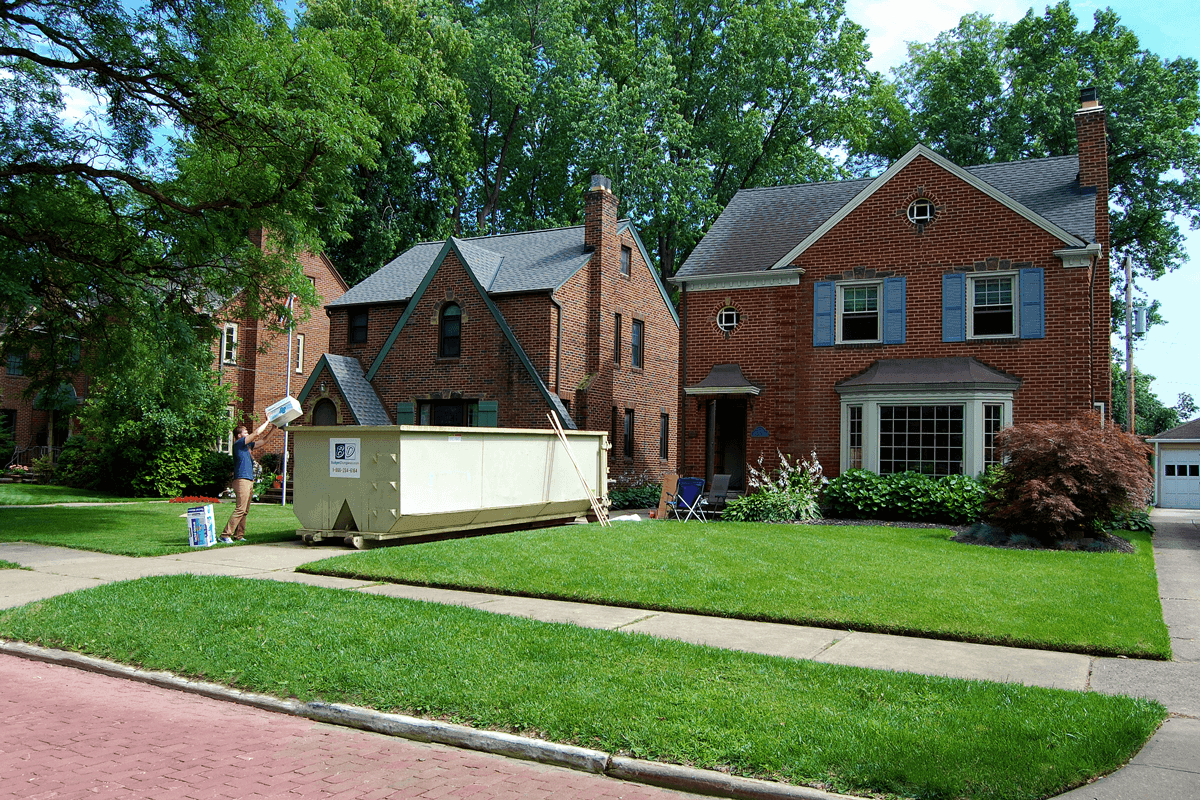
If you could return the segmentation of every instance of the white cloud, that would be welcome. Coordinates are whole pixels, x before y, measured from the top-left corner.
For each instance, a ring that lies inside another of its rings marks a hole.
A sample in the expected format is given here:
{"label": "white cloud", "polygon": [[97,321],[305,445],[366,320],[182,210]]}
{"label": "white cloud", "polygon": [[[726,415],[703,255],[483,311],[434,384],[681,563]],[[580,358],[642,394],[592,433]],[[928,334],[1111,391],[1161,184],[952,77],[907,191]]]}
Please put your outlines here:
{"label": "white cloud", "polygon": [[1022,17],[1029,8],[1027,0],[991,0],[985,3],[980,0],[930,0],[921,4],[891,0],[847,0],[847,16],[868,30],[867,41],[872,53],[870,69],[886,73],[907,59],[907,42],[930,42],[942,31],[955,27],[963,15],[976,11],[989,14],[999,21],[1014,22]]}
{"label": "white cloud", "polygon": [[104,110],[102,100],[90,91],[83,90],[62,82],[60,89],[64,107],[59,113],[60,117],[69,124],[76,124],[92,119],[97,119],[101,117]]}

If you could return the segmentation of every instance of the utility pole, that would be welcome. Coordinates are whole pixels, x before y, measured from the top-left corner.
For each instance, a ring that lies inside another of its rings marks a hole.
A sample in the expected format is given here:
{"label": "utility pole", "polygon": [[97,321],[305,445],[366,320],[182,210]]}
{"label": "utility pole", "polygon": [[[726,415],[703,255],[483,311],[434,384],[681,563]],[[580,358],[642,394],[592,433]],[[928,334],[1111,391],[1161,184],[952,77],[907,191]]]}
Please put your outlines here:
{"label": "utility pole", "polygon": [[1132,300],[1132,257],[1127,254],[1124,260],[1126,282],[1125,291],[1125,323],[1127,386],[1127,432],[1136,433],[1135,384],[1133,361],[1132,319],[1133,315]]}

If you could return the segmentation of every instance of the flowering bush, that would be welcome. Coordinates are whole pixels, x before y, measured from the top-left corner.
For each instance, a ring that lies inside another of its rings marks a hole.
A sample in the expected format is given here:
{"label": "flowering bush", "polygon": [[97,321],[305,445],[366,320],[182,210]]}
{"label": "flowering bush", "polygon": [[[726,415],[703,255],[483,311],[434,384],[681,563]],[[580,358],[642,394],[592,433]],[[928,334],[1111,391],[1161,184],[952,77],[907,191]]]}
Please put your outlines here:
{"label": "flowering bush", "polygon": [[764,457],[759,455],[757,468],[748,464],[748,486],[753,491],[744,497],[729,500],[722,519],[737,521],[756,521],[783,522],[814,519],[820,517],[818,500],[823,486],[828,482],[814,450],[809,460],[792,462],[789,457],[777,451],[781,465],[773,472],[763,466]]}
{"label": "flowering bush", "polygon": [[197,496],[172,497],[168,502],[173,503],[204,504],[218,504],[221,502],[220,498]]}
{"label": "flowering bush", "polygon": [[7,468],[8,472],[12,474],[21,476],[30,474],[30,468],[27,466],[18,464],[14,464]]}

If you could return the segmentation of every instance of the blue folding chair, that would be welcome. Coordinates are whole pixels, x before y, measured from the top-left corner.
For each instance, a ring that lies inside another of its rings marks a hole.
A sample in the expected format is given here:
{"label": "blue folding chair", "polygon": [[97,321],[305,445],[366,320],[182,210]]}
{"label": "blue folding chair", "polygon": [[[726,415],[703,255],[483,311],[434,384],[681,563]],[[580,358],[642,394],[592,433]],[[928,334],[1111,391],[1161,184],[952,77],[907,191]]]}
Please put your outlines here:
{"label": "blue folding chair", "polygon": [[675,494],[668,499],[667,505],[678,521],[685,521],[694,518],[702,522],[707,522],[703,506],[705,502],[704,493],[704,480],[699,478],[684,478],[679,478]]}

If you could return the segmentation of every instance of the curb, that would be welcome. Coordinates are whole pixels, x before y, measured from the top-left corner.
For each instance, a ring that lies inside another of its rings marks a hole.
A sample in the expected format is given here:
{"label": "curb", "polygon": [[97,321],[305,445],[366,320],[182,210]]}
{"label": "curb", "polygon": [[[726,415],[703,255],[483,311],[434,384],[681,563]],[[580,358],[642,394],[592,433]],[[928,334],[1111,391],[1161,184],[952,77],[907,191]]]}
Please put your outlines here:
{"label": "curb", "polygon": [[242,691],[217,684],[186,679],[167,672],[148,671],[80,654],[0,639],[0,653],[120,678],[330,724],[354,728],[421,742],[435,743],[551,765],[669,789],[744,800],[859,800],[863,798],[825,792],[817,789],[731,775],[716,771],[610,755],[606,752],[444,722],[375,711],[359,707],[318,702],[305,703]]}

